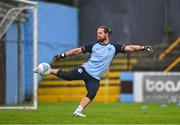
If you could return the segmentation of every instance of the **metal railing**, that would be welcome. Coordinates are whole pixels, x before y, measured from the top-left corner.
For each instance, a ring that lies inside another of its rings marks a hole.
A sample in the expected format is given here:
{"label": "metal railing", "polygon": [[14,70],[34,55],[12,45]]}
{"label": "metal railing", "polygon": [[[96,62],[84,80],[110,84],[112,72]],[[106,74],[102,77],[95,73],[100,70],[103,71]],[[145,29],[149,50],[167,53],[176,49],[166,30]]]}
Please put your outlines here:
{"label": "metal railing", "polygon": [[159,55],[159,60],[163,60],[165,57],[166,56],[179,44],[180,44],[180,37],[176,39],[168,48]]}
{"label": "metal railing", "polygon": [[[165,57],[175,49],[180,43],[180,37],[178,38],[164,51],[160,54],[158,59],[162,61]],[[180,56],[179,56],[168,66],[166,67],[168,68],[165,68],[164,72],[168,72],[174,68],[179,62],[180,64]]]}
{"label": "metal railing", "polygon": [[164,71],[165,73],[170,71],[171,70],[179,63],[180,63],[180,57],[178,57],[167,67]]}

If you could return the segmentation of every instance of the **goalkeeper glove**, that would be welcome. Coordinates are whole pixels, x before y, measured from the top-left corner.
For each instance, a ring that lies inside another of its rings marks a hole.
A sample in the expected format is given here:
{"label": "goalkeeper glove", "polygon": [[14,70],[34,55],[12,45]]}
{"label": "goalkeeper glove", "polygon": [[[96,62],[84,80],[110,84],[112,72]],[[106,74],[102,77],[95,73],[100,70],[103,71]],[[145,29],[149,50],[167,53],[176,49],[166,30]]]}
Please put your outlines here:
{"label": "goalkeeper glove", "polygon": [[153,48],[150,46],[142,46],[141,49],[142,51],[146,51],[152,53],[154,52]]}
{"label": "goalkeeper glove", "polygon": [[53,57],[53,61],[57,61],[66,57],[65,54],[66,53],[61,53],[63,54],[58,54]]}

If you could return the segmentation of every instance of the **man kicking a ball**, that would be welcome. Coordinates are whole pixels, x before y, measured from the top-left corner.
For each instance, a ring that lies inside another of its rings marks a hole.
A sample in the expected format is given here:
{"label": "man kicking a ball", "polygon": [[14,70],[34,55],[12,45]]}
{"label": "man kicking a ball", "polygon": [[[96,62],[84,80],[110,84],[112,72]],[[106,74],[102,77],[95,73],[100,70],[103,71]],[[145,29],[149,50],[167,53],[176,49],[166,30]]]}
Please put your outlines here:
{"label": "man kicking a ball", "polygon": [[[94,98],[95,97],[100,85],[100,81],[101,77],[111,63],[114,56],[118,54],[118,53],[122,53],[140,51],[144,51],[153,52],[153,50],[150,46],[132,45],[123,45],[115,43],[111,43],[109,40],[109,37],[111,33],[111,31],[108,27],[104,26],[100,26],[97,30],[97,41],[93,43],[88,44],[78,48],[72,49],[64,53],[58,54],[53,57],[53,61],[58,61],[64,58],[82,53],[86,53],[87,52],[91,54],[91,55],[88,61],[72,70],[68,72],[64,71],[60,69],[51,69],[51,74],[53,74],[60,78],[64,79],[65,80],[84,80],[87,91],[87,92],[86,96],[82,98],[79,105],[73,114],[75,116],[86,117],[86,115],[82,114],[83,109],[89,105],[87,104],[90,104]],[[39,70],[35,71],[38,72],[38,71]]]}

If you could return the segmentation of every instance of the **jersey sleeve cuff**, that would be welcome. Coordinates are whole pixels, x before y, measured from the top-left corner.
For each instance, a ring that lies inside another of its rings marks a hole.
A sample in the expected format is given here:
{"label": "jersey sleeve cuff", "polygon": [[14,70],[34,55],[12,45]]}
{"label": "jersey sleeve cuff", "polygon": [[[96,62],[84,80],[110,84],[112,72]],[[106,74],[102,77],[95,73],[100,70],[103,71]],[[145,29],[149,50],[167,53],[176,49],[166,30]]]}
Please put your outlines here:
{"label": "jersey sleeve cuff", "polygon": [[123,45],[121,48],[122,52],[125,53],[126,53],[125,48],[127,45]]}
{"label": "jersey sleeve cuff", "polygon": [[85,48],[85,46],[82,46],[81,49],[83,53],[86,53]]}

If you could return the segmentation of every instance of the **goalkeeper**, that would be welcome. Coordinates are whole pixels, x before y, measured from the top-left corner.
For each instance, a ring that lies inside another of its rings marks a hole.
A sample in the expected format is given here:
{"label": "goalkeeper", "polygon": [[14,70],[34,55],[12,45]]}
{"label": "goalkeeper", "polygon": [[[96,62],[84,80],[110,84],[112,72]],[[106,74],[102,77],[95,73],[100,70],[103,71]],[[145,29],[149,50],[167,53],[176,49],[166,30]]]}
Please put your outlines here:
{"label": "goalkeeper", "polygon": [[87,92],[86,96],[82,98],[79,105],[73,114],[75,116],[86,117],[86,115],[82,114],[83,109],[89,105],[87,104],[90,104],[94,98],[95,97],[100,85],[100,81],[101,77],[108,67],[112,61],[112,60],[116,54],[121,53],[131,52],[140,51],[144,51],[153,52],[153,50],[150,46],[132,45],[122,45],[117,43],[113,43],[109,41],[109,37],[111,33],[111,30],[106,26],[99,26],[97,30],[97,41],[83,46],[78,48],[72,49],[64,53],[58,54],[53,57],[53,61],[58,61],[64,58],[82,53],[87,53],[87,52],[91,54],[89,60],[80,66],[68,72],[64,71],[60,69],[51,69],[51,74],[53,74],[60,78],[64,79],[65,80],[84,80],[87,91]]}

